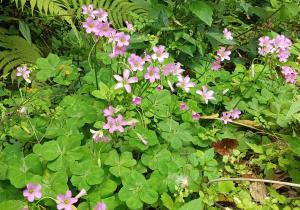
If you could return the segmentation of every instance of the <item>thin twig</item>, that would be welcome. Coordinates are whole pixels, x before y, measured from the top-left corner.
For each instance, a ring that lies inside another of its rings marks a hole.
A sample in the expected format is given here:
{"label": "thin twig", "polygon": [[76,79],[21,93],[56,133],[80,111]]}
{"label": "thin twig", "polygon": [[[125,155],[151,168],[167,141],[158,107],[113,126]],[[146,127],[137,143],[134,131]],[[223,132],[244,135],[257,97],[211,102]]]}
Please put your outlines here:
{"label": "thin twig", "polygon": [[211,184],[215,182],[230,181],[243,181],[258,182],[269,183],[273,184],[277,184],[289,186],[294,187],[299,187],[300,189],[300,184],[293,183],[287,182],[278,181],[272,180],[261,179],[249,178],[218,178],[220,179],[215,179],[208,182],[208,184]]}

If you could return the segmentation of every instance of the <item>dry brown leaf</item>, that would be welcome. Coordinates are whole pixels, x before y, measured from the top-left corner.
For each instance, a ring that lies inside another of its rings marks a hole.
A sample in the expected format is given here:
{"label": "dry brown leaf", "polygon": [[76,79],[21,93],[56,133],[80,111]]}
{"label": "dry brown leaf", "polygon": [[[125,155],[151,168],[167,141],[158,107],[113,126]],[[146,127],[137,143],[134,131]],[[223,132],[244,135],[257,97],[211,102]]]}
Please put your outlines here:
{"label": "dry brown leaf", "polygon": [[239,145],[237,140],[233,139],[221,139],[223,140],[213,143],[212,145],[215,151],[221,155],[230,155],[233,149],[234,149]]}
{"label": "dry brown leaf", "polygon": [[257,202],[261,202],[265,200],[267,196],[267,189],[265,184],[261,182],[255,182],[251,183],[249,187],[250,193],[253,199]]}

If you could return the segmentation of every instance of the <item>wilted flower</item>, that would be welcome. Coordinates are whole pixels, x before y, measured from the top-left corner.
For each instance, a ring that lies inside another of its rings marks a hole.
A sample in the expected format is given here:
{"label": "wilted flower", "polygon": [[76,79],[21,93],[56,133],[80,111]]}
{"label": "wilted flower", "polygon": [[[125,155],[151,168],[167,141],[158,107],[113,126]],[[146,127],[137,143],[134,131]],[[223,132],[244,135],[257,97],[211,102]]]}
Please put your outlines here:
{"label": "wilted flower", "polygon": [[87,193],[85,189],[82,189],[75,197],[76,199],[80,199],[79,198],[84,196],[88,194]]}
{"label": "wilted flower", "polygon": [[40,199],[42,197],[41,188],[42,188],[40,184],[36,184],[36,185],[32,183],[28,183],[30,184],[27,184],[26,189],[23,190],[23,196],[26,197],[29,202],[33,202],[36,199]]}
{"label": "wilted flower", "polygon": [[199,120],[201,116],[200,115],[198,112],[194,112],[193,110],[192,115],[192,119],[195,120]]}
{"label": "wilted flower", "polygon": [[127,21],[125,21],[126,26],[128,31],[135,31],[134,26],[133,28],[133,24],[132,24]]}
{"label": "wilted flower", "polygon": [[215,99],[213,96],[214,92],[212,90],[208,90],[207,86],[203,86],[202,89],[203,90],[196,90],[196,93],[202,96],[206,104],[208,104],[208,101],[211,100]]}
{"label": "wilted flower", "polygon": [[190,77],[188,76],[185,77],[181,76],[176,77],[178,78],[178,83],[176,85],[177,87],[181,87],[183,89],[187,92],[188,92],[191,90],[189,89],[195,86],[195,83],[194,82],[190,82]]}
{"label": "wilted flower", "polygon": [[28,83],[31,83],[31,80],[27,77],[29,77],[30,72],[25,65],[21,67],[17,67],[17,71],[16,76],[18,77],[22,76],[24,80]]}
{"label": "wilted flower", "polygon": [[62,210],[60,209],[68,210],[72,210],[72,205],[76,203],[78,200],[77,198],[73,198],[72,196],[72,192],[69,190],[68,190],[65,195],[61,195],[63,194],[57,196],[57,202],[58,200],[57,209]]}
{"label": "wilted flower", "polygon": [[221,61],[228,60],[230,60],[230,56],[231,52],[230,50],[226,50],[226,49],[225,47],[221,47],[218,51],[217,54],[219,57]]}
{"label": "wilted flower", "polygon": [[163,88],[163,86],[161,85],[157,85],[156,88],[157,91],[161,91]]}
{"label": "wilted flower", "polygon": [[232,34],[227,28],[224,28],[223,32],[225,39],[230,40],[232,40],[233,39]]}
{"label": "wilted flower", "polygon": [[90,129],[90,131],[93,135],[92,137],[96,143],[97,142],[101,141],[104,142],[108,142],[110,140],[109,137],[104,136],[103,132],[102,130],[98,130],[98,131]]}
{"label": "wilted flower", "polygon": [[284,77],[286,81],[286,82],[294,84],[296,82],[298,73],[293,69],[287,66],[282,66],[281,69],[282,74]]}
{"label": "wilted flower", "polygon": [[103,202],[98,202],[95,207],[94,210],[106,210],[107,208],[106,204]]}
{"label": "wilted flower", "polygon": [[188,177],[186,176],[178,176],[176,179],[176,184],[182,188],[187,188],[189,185]]}
{"label": "wilted flower", "polygon": [[183,102],[179,104],[181,105],[179,106],[180,108],[180,110],[187,110],[188,108],[187,104]]}
{"label": "wilted flower", "polygon": [[218,71],[221,67],[221,61],[219,57],[218,59],[217,59],[212,63],[211,68],[213,71]]}
{"label": "wilted flower", "polygon": [[119,82],[115,85],[115,89],[118,89],[124,87],[127,92],[130,93],[131,91],[131,85],[132,83],[136,83],[138,82],[138,78],[136,77],[130,77],[129,79],[130,71],[131,70],[126,69],[123,73],[123,77],[122,77],[118,75],[114,75],[114,78]]}
{"label": "wilted flower", "polygon": [[151,66],[147,68],[147,73],[144,74],[144,78],[149,80],[151,82],[149,83],[153,83],[156,81],[154,80],[159,80],[160,78],[160,73],[159,75],[160,69],[157,67],[151,67]]}
{"label": "wilted flower", "polygon": [[136,105],[140,105],[141,103],[141,97],[135,96],[134,98],[133,96],[132,103]]}
{"label": "wilted flower", "polygon": [[158,46],[153,47],[153,50],[154,54],[152,54],[152,58],[153,60],[157,60],[161,63],[167,58],[169,57],[169,53],[165,52],[165,46],[160,45]]}

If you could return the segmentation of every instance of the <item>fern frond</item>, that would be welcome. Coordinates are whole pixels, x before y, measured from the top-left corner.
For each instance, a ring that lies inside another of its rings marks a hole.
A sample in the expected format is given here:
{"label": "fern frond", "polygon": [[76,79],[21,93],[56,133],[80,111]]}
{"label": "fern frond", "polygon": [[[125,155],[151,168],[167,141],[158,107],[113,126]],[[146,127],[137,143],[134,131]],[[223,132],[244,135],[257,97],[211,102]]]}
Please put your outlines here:
{"label": "fern frond", "polygon": [[3,33],[0,33],[0,48],[3,49],[0,53],[0,71],[2,71],[3,75],[7,74],[11,71],[15,69],[17,66],[28,63],[35,63],[37,58],[41,57],[40,54],[39,50],[35,45],[31,44],[29,44],[26,40],[19,36],[13,35],[7,35]]}

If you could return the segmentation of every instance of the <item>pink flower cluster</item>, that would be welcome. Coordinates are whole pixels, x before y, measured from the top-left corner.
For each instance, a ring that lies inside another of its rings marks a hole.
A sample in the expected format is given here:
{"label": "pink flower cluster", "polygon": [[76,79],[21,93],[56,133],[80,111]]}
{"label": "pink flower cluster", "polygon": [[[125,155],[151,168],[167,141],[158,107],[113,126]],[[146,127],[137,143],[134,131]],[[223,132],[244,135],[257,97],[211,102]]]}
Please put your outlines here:
{"label": "pink flower cluster", "polygon": [[[230,60],[231,51],[227,49],[224,47],[220,47],[220,48],[217,52],[217,59],[211,64],[211,68],[213,71],[217,71],[222,67],[220,63],[226,60]],[[229,40],[233,40],[232,33],[226,28],[224,28],[223,33],[225,39]]]}
{"label": "pink flower cluster", "polygon": [[228,122],[232,122],[232,119],[239,119],[241,112],[241,111],[237,109],[234,109],[228,112],[223,112],[221,118],[220,116],[220,120],[224,122],[224,124],[227,124]]}
{"label": "pink flower cluster", "polygon": [[[82,5],[83,13],[84,14],[88,16],[83,24],[83,26],[87,33],[91,33],[95,35],[97,38],[104,37],[108,38],[108,42],[113,44],[113,50],[111,54],[110,55],[111,58],[114,58],[124,54],[126,50],[126,47],[129,45],[130,35],[126,34],[123,32],[118,32],[113,28],[111,26],[111,22],[108,21],[108,14],[104,10],[100,8],[96,10],[95,11],[93,5],[84,5],[83,7]],[[127,22],[126,23],[127,27],[129,31],[133,31],[134,30],[133,25]]]}
{"label": "pink flower cluster", "polygon": [[291,40],[286,37],[283,35],[277,35],[274,39],[270,39],[270,37],[268,36],[261,37],[259,38],[259,42],[258,53],[263,56],[264,56],[275,53],[277,56],[280,62],[287,62],[288,59],[290,55],[290,48],[292,44]]}
{"label": "pink flower cluster", "polygon": [[296,83],[298,73],[293,69],[287,66],[282,66],[281,68],[281,72],[284,77],[286,81],[286,82],[294,84],[295,83]]}
{"label": "pink flower cluster", "polygon": [[102,128],[108,130],[109,133],[113,133],[117,131],[122,132],[124,132],[124,126],[127,126],[128,124],[128,122],[124,120],[122,115],[120,113],[115,119],[113,116],[116,112],[115,108],[111,106],[108,107],[108,108],[104,110],[104,116],[108,117],[106,118],[107,122],[106,123]]}
{"label": "pink flower cluster", "polygon": [[[87,195],[86,189],[82,189],[75,197],[72,197],[72,191],[68,190],[65,195],[61,194],[57,196],[56,200],[57,204],[57,209],[62,210],[72,210],[73,208],[73,204],[77,203],[79,198],[83,197],[83,196]],[[39,184],[28,183],[26,186],[26,189],[23,190],[23,195],[29,202],[33,202],[35,200],[40,199],[42,198],[42,194],[41,192],[42,186]],[[100,202],[95,206],[94,210],[106,210],[106,204],[104,203],[100,203]]]}
{"label": "pink flower cluster", "polygon": [[221,62],[222,62],[226,60],[230,60],[231,51],[227,49],[224,47],[220,47],[220,48],[217,52],[217,59],[212,63],[211,68],[214,71],[218,71],[221,67]]}

